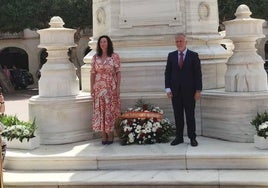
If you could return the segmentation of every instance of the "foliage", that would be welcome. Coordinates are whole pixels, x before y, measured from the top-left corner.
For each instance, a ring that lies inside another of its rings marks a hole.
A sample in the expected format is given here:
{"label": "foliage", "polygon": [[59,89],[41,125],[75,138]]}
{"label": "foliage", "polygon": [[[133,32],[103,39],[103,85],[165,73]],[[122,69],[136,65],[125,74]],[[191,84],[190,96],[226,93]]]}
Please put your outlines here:
{"label": "foliage", "polygon": [[235,18],[235,15],[234,15],[238,6],[242,4],[246,4],[250,9],[252,13],[251,17],[255,18],[268,19],[268,1],[266,0],[223,0],[218,0],[219,13],[219,17],[220,23],[221,23],[225,21],[230,20]]}
{"label": "foliage", "polygon": [[25,28],[36,29],[41,29],[49,27],[48,23],[53,16],[59,16],[63,19],[65,23],[65,27],[75,28],[80,29],[91,27],[92,23],[92,0],[22,0],[0,0],[0,32],[9,32],[11,33],[23,31]]}
{"label": "foliage", "polygon": [[16,115],[6,115],[6,114],[0,116],[0,121],[4,126],[4,131],[2,132],[2,136],[6,138],[9,142],[10,141],[14,139],[19,139],[22,143],[23,139],[27,139],[27,141],[32,138],[36,136],[34,135],[37,128],[35,124],[35,120],[31,123],[32,122],[27,122],[19,120]]}
{"label": "foliage", "polygon": [[[152,105],[141,100],[139,100],[133,108],[129,108],[116,123],[116,127],[118,135],[121,140],[121,145],[135,144],[133,143],[140,144],[145,144],[162,143],[169,142],[169,137],[173,134],[173,130],[171,125],[168,119],[162,117],[163,111],[159,107],[155,107]],[[129,115],[129,119],[128,116],[126,116]]]}
{"label": "foliage", "polygon": [[257,114],[254,118],[250,123],[254,126],[257,132],[257,135],[261,137],[264,137],[266,139],[268,136],[268,112],[266,111],[262,113],[257,113]]}

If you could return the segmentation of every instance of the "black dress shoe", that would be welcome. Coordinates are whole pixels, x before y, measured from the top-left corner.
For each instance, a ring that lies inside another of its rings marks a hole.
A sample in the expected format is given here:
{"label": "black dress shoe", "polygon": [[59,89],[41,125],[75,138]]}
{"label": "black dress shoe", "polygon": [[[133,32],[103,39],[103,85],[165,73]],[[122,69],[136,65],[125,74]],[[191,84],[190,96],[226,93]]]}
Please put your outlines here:
{"label": "black dress shoe", "polygon": [[175,138],[170,144],[170,145],[174,146],[180,144],[184,142],[182,139]]}
{"label": "black dress shoe", "polygon": [[198,143],[196,139],[191,139],[190,142],[191,146],[196,147],[194,146],[198,146]]}

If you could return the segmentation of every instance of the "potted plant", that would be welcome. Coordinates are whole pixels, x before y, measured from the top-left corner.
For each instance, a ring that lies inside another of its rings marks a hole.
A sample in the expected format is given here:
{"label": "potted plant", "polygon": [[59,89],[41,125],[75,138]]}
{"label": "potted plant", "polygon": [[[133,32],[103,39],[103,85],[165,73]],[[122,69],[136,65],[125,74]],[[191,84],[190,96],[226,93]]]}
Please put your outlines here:
{"label": "potted plant", "polygon": [[257,114],[254,118],[250,123],[255,127],[257,133],[258,134],[254,135],[254,143],[257,148],[262,149],[268,149],[268,112],[266,111],[262,113],[257,113]]}
{"label": "potted plant", "polygon": [[35,148],[39,146],[39,139],[37,138],[36,137],[35,133],[37,128],[35,122],[36,121],[31,122],[23,121],[19,120],[17,116],[15,115],[9,115],[5,114],[0,116],[0,121],[4,128],[4,129],[2,133],[2,137],[3,137],[7,140],[7,144],[9,148],[27,149],[31,149]]}

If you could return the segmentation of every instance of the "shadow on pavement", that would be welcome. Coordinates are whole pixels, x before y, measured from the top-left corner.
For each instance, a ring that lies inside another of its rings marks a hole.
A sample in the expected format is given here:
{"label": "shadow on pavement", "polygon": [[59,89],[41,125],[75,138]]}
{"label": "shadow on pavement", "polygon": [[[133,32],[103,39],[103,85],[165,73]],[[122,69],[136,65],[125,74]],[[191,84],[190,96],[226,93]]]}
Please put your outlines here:
{"label": "shadow on pavement", "polygon": [[38,95],[38,88],[28,88],[26,89],[16,90],[12,93],[8,93],[4,94],[5,100],[6,101],[23,100],[28,99],[35,95]]}

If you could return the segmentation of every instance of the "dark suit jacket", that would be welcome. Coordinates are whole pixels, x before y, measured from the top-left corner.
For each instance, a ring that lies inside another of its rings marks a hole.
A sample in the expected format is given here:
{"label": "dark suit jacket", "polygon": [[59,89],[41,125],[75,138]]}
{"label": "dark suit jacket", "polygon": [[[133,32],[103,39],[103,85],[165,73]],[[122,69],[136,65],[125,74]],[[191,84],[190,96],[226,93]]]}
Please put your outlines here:
{"label": "dark suit jacket", "polygon": [[194,95],[194,94],[197,90],[201,91],[202,89],[202,79],[201,66],[199,57],[197,53],[187,49],[186,55],[184,60],[182,69],[179,68],[178,63],[178,52],[177,50],[169,53],[168,55],[166,67],[165,72],[165,88],[170,88],[172,92],[173,96],[175,96],[181,91],[186,93],[187,94]]}

